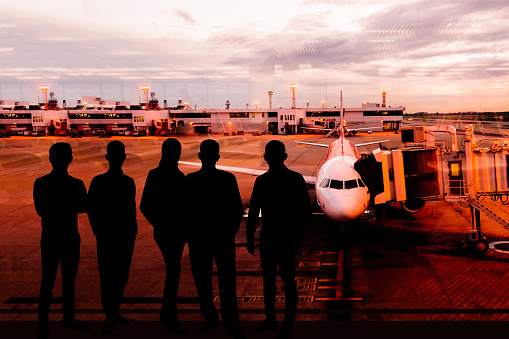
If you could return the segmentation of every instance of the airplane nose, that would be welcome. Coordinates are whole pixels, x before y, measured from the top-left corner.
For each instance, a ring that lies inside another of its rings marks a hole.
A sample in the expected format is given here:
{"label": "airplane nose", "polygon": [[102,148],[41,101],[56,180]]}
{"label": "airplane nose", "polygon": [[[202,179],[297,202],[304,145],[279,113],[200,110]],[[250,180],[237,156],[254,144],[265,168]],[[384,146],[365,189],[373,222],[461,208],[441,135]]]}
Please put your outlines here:
{"label": "airplane nose", "polygon": [[357,218],[362,214],[364,210],[358,207],[365,207],[363,206],[359,206],[357,199],[351,196],[344,195],[340,195],[335,197],[329,201],[328,206],[326,206],[327,212],[326,214],[332,219],[339,222],[347,222],[353,220]]}

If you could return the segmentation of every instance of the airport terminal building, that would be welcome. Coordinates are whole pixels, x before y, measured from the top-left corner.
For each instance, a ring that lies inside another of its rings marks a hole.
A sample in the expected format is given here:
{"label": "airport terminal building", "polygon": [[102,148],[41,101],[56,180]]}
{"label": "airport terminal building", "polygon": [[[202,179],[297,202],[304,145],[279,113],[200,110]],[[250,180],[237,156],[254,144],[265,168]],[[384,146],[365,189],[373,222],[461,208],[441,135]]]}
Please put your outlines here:
{"label": "airport terminal building", "polygon": [[[129,135],[161,135],[203,133],[239,134],[248,133],[296,134],[305,133],[324,133],[340,123],[340,108],[289,108],[267,109],[190,109],[186,104],[173,107],[161,107],[156,99],[137,105],[131,105],[127,102],[109,101],[94,97],[83,97],[74,108],[59,107],[54,99],[47,104],[29,105],[25,102],[0,101],[0,132],[1,136],[14,135]],[[344,119],[349,130],[372,128],[379,130],[399,130],[403,117],[405,107],[382,107],[378,104],[363,103],[360,108],[345,108]]]}

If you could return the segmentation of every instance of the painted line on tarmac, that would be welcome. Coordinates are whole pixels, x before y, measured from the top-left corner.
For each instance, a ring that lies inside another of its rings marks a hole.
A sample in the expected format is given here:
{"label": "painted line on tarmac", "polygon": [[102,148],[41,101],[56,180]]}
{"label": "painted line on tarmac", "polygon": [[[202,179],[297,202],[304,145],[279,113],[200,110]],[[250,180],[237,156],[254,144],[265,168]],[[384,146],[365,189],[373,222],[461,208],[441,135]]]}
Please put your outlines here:
{"label": "painted line on tarmac", "polygon": [[299,263],[298,267],[305,268],[315,268],[323,266],[335,266],[339,265],[337,263],[319,262],[299,262]]}
{"label": "painted line on tarmac", "polygon": [[[262,296],[244,296],[240,297],[237,297],[237,302],[240,303],[263,303],[264,301],[264,297]],[[299,302],[314,302],[315,297],[313,296],[299,296]],[[278,303],[284,303],[285,301],[285,297],[283,296],[276,296],[275,300],[277,304]],[[214,297],[214,303],[218,303],[220,302],[220,298],[221,297],[218,296]]]}
{"label": "painted line on tarmac", "polygon": [[[300,308],[296,310],[298,314],[509,314],[509,309],[424,309],[420,308],[416,309],[357,309],[335,308],[331,309],[323,308],[304,309]],[[160,314],[160,309],[121,309],[120,314]],[[32,314],[37,315],[38,309],[0,309],[0,314]],[[352,298],[344,298],[340,299],[332,298],[314,298],[314,303],[318,304],[325,301],[360,301],[360,299]],[[76,309],[75,314],[105,314],[102,308],[97,309]],[[259,314],[263,314],[263,308],[249,309],[239,308],[239,313]],[[194,309],[179,309],[178,312],[184,314],[201,314],[200,308]],[[48,313],[55,314],[63,314],[62,309],[50,309]],[[276,313],[281,314],[286,311],[283,309],[276,309]],[[217,312],[222,312],[219,308]]]}
{"label": "painted line on tarmac", "polygon": [[324,251],[318,250],[316,251],[301,251],[301,255],[323,255],[332,254],[336,254],[339,252],[337,251]]}

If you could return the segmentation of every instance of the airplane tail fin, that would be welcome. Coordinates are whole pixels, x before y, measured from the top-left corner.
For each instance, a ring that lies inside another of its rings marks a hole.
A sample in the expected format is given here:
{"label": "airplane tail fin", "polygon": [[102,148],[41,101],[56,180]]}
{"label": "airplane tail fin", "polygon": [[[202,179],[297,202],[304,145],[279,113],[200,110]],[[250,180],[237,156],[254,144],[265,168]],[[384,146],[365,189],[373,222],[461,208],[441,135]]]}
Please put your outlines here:
{"label": "airplane tail fin", "polygon": [[340,138],[343,139],[344,139],[344,114],[343,101],[342,90],[340,93],[340,131]]}

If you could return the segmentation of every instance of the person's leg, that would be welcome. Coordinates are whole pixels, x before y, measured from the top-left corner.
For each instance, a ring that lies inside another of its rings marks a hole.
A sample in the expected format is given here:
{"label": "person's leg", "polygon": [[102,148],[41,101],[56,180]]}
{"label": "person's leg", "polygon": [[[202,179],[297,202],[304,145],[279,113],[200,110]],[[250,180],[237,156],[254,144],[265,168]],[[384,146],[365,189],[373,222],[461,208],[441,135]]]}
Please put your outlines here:
{"label": "person's leg", "polygon": [[163,257],[165,264],[165,280],[163,296],[163,300],[160,317],[161,324],[172,323],[178,322],[177,309],[177,301],[181,270],[181,259],[185,243],[182,241],[174,241],[166,239],[159,235],[154,234],[154,237]]}
{"label": "person's leg", "polygon": [[116,326],[114,299],[115,287],[114,289],[115,271],[115,265],[112,251],[109,243],[98,239],[97,244],[97,253],[100,282],[101,301],[105,315],[105,325],[101,333],[104,334],[111,334],[112,331]]}
{"label": "person's leg", "polygon": [[220,244],[214,256],[217,268],[220,302],[223,321],[226,329],[229,333],[234,334],[240,332],[239,315],[237,302],[236,279],[235,243],[233,238],[232,242],[228,243]]}
{"label": "person's leg", "polygon": [[296,315],[297,310],[298,296],[297,286],[295,280],[295,253],[291,249],[285,253],[281,253],[279,265],[280,274],[284,285],[285,291],[285,315],[283,325],[283,329],[286,328],[291,329],[293,323]]}
{"label": "person's leg", "polygon": [[270,248],[261,246],[260,251],[260,256],[262,269],[263,283],[263,289],[265,309],[266,321],[270,323],[276,323],[275,309],[276,287],[276,279],[277,263],[274,250]]}
{"label": "person's leg", "polygon": [[75,284],[80,258],[80,244],[81,242],[79,234],[77,234],[72,236],[72,238],[68,239],[67,243],[63,244],[65,252],[63,253],[61,262],[62,280],[63,315],[64,321],[74,319],[75,295]]}
{"label": "person's leg", "polygon": [[181,259],[185,244],[183,241],[179,241],[171,243],[166,266],[166,272],[164,296],[166,300],[166,307],[170,323],[178,323],[177,303],[181,271]]}
{"label": "person's leg", "polygon": [[54,246],[54,242],[51,238],[51,234],[43,230],[41,237],[41,257],[42,275],[39,295],[38,304],[38,323],[40,327],[47,327],[49,324],[49,313],[52,297],[52,291],[56,277],[60,260],[60,257],[58,251],[58,247]]}
{"label": "person's leg", "polygon": [[212,276],[213,260],[210,251],[204,243],[191,243],[189,247],[191,267],[194,280],[197,291],[200,307],[203,316],[206,323],[210,325],[217,325],[219,322],[219,317],[213,301]]}
{"label": "person's leg", "polygon": [[[164,261],[165,267],[165,280],[163,294],[163,298],[161,310],[159,318],[161,325],[165,325],[169,320],[169,287],[168,285],[171,278],[171,273],[169,272],[170,260],[170,250],[169,245],[167,239],[154,229],[154,239],[157,245],[161,252]],[[180,277],[180,270],[179,272],[178,272]]]}
{"label": "person's leg", "polygon": [[116,258],[118,272],[117,276],[115,290],[116,288],[115,295],[116,296],[115,303],[115,310],[117,314],[120,307],[127,283],[129,278],[131,265],[135,242],[135,238],[130,239],[121,239],[122,243],[120,244],[118,254]]}
{"label": "person's leg", "polygon": [[260,257],[262,269],[263,283],[263,290],[265,310],[265,315],[266,319],[258,326],[252,329],[253,332],[263,332],[277,329],[275,310],[276,286],[276,277],[277,263],[274,249],[269,246],[264,246],[262,241],[260,248]]}
{"label": "person's leg", "polygon": [[159,234],[154,233],[154,237],[159,248],[160,248],[165,264],[165,279],[163,295],[163,301],[160,316],[160,324],[165,326],[166,331],[181,335],[186,335],[187,331],[179,324],[177,309],[177,302],[181,270],[181,259],[185,244],[184,240],[170,240],[166,237],[163,237]]}
{"label": "person's leg", "polygon": [[81,241],[78,233],[69,238],[62,246],[65,251],[62,255],[61,263],[62,279],[63,316],[62,326],[80,331],[87,331],[90,327],[83,324],[74,318],[75,298],[75,284],[80,258],[80,245]]}

